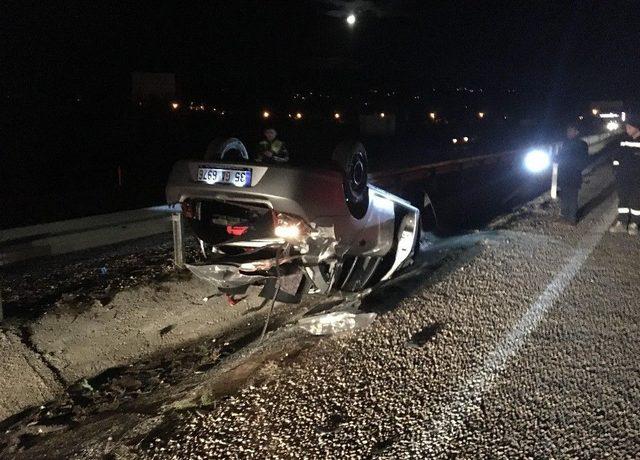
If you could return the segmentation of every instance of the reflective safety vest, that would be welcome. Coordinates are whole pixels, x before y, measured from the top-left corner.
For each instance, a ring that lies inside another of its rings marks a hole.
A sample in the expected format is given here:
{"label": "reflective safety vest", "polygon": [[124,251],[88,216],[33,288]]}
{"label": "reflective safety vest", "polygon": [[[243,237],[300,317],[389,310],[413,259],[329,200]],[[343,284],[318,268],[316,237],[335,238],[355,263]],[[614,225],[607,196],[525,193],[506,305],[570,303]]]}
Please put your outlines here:
{"label": "reflective safety vest", "polygon": [[262,152],[267,151],[271,151],[273,155],[272,158],[262,158],[263,161],[267,161],[272,160],[276,162],[289,162],[289,155],[285,143],[277,139],[273,140],[275,141],[269,142],[268,140],[264,140],[259,143],[259,151]]}

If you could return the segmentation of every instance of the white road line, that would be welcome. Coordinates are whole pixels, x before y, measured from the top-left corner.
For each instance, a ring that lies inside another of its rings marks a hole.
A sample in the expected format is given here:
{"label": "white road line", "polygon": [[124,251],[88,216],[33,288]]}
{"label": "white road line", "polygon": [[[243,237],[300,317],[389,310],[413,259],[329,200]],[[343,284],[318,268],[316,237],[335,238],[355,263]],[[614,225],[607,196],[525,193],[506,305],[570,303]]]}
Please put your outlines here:
{"label": "white road line", "polygon": [[459,436],[470,413],[478,408],[484,395],[491,387],[510,359],[519,351],[527,337],[539,324],[549,309],[560,296],[579,271],[603,236],[614,217],[613,213],[606,213],[601,223],[582,240],[578,249],[546,287],[539,297],[519,320],[498,343],[494,350],[488,354],[482,365],[475,369],[470,378],[465,380],[452,391],[453,400],[439,411],[440,416],[430,426],[422,428],[418,433],[414,433],[405,442],[415,449],[432,454],[444,453],[450,441],[454,440]]}

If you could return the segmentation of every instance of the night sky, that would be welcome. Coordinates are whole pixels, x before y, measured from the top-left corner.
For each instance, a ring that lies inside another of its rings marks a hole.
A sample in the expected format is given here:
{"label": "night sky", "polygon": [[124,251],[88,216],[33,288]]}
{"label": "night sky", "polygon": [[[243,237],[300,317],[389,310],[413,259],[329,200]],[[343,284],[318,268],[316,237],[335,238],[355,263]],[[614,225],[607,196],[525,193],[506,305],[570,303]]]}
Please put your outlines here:
{"label": "night sky", "polygon": [[[131,71],[176,72],[186,92],[206,94],[223,87],[244,91],[278,92],[292,88],[317,87],[341,91],[374,86],[423,90],[430,87],[468,85],[498,89],[516,88],[534,93],[567,94],[586,99],[614,98],[637,99],[640,82],[640,28],[638,22],[639,2],[541,1],[469,2],[296,0],[238,0],[195,2],[145,2],[25,1],[4,1],[0,8],[2,65],[0,69],[1,84],[7,92],[47,95],[77,92],[90,96],[128,82]],[[349,29],[344,20],[349,11],[359,15],[355,27]]]}

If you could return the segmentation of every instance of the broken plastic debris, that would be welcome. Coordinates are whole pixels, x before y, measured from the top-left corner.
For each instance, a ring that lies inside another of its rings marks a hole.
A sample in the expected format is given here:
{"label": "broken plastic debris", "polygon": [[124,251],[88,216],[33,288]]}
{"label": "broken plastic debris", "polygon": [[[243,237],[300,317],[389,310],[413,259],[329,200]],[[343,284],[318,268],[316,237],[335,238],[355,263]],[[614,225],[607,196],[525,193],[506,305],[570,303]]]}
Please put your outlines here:
{"label": "broken plastic debris", "polygon": [[314,335],[329,335],[338,333],[363,329],[369,326],[374,320],[377,315],[374,313],[363,313],[357,314],[346,312],[333,312],[320,315],[299,319],[298,323],[299,327],[308,332]]}

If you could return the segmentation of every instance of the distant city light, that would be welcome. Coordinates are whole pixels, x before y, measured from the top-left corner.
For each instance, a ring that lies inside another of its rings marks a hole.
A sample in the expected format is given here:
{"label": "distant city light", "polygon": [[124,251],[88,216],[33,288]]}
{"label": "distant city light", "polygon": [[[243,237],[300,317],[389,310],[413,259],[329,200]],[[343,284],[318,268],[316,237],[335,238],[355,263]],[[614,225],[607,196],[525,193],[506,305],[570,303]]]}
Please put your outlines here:
{"label": "distant city light", "polygon": [[527,153],[524,160],[524,164],[526,168],[529,172],[535,173],[539,173],[549,168],[551,164],[551,159],[549,153],[543,150],[538,149],[534,149]]}
{"label": "distant city light", "polygon": [[347,16],[346,21],[349,26],[351,26],[355,25],[356,21],[356,16],[352,13]]}
{"label": "distant city light", "polygon": [[436,118],[436,114],[435,112],[431,112],[429,113],[429,117],[431,120],[435,120]]}
{"label": "distant city light", "polygon": [[339,112],[335,112],[337,113],[334,113],[334,118],[337,120],[341,118],[341,114]]}
{"label": "distant city light", "polygon": [[295,115],[295,118],[299,120],[300,118],[301,120],[303,116],[301,112],[297,112]]}
{"label": "distant city light", "polygon": [[385,113],[383,112],[382,112],[379,114],[380,118],[384,118],[385,117]]}
{"label": "distant city light", "polygon": [[452,141],[453,144],[457,144],[458,143],[458,139],[457,138],[453,138]]}
{"label": "distant city light", "polygon": [[270,112],[265,110],[264,112],[263,110],[262,117],[266,119],[270,117],[271,116]]}
{"label": "distant city light", "polygon": [[485,112],[478,112],[478,114],[477,114],[480,119],[483,119],[485,116]]}
{"label": "distant city light", "polygon": [[620,126],[618,122],[611,120],[613,121],[609,121],[606,125],[606,129],[610,131],[614,131],[618,130]]}
{"label": "distant city light", "polygon": [[171,107],[173,110],[177,110],[180,106],[180,104],[179,103],[174,101],[174,102],[171,103]]}
{"label": "distant city light", "polygon": [[463,136],[463,140],[465,143],[469,141],[469,139],[466,135],[464,138]]}
{"label": "distant city light", "polygon": [[597,116],[599,112],[600,111],[596,108],[593,108],[591,111],[594,116]]}

